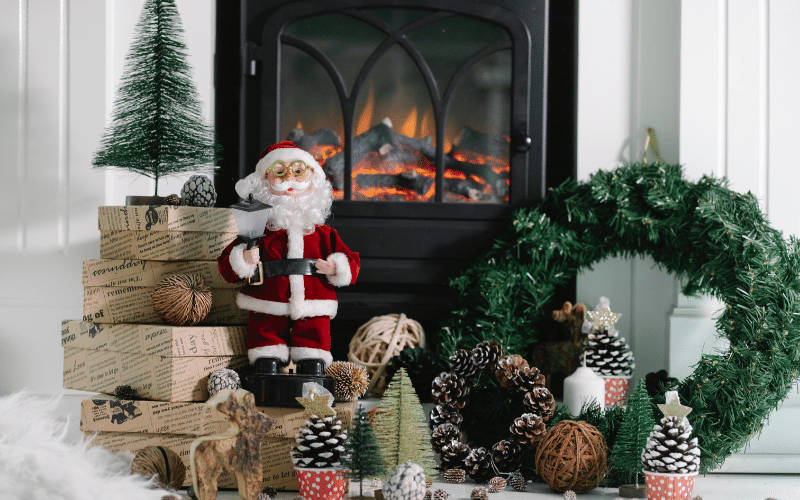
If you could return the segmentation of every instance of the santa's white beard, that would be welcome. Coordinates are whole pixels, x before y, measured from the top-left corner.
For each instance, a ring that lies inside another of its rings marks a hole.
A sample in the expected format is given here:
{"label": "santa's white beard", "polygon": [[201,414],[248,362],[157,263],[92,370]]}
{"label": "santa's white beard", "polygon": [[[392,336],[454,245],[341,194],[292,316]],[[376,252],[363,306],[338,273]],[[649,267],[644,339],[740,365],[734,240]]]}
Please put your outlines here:
{"label": "santa's white beard", "polygon": [[307,234],[313,232],[315,226],[324,224],[329,216],[332,202],[332,188],[327,179],[314,177],[312,181],[310,190],[291,194],[276,194],[272,192],[266,179],[257,182],[252,192],[255,199],[272,206],[267,224],[267,228],[274,231],[279,229],[300,228]]}

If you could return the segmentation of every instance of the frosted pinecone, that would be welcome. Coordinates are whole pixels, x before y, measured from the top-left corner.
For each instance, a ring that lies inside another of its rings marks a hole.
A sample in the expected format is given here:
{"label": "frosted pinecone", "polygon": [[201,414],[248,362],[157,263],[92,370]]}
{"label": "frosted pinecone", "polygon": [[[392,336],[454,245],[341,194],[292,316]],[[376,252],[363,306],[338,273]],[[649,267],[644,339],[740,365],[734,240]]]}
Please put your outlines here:
{"label": "frosted pinecone", "polygon": [[518,469],[521,464],[523,456],[523,452],[520,444],[514,441],[506,440],[501,440],[494,445],[492,449],[492,457],[495,465],[499,472],[510,472]]}
{"label": "frosted pinecone", "polygon": [[584,343],[583,348],[586,358],[586,365],[594,370],[597,374],[607,376],[627,376],[632,374],[635,366],[632,353],[624,338],[618,336],[620,331],[614,329],[591,332]]}
{"label": "frosted pinecone", "polygon": [[536,388],[545,388],[545,377],[537,367],[521,367],[517,372],[515,377],[510,380],[510,384],[514,389],[523,394],[531,391]]}
{"label": "frosted pinecone", "polygon": [[478,371],[472,360],[472,352],[465,349],[457,349],[449,359],[449,365],[452,372],[463,379],[468,380],[474,377]]}
{"label": "frosted pinecone", "polygon": [[213,207],[217,198],[217,194],[213,185],[210,179],[203,175],[192,175],[189,179],[183,186],[181,190],[181,198],[183,203],[188,206],[205,207]]}
{"label": "frosted pinecone", "polygon": [[433,494],[433,500],[447,500],[450,496],[445,490],[441,489],[437,489]]}
{"label": "frosted pinecone", "polygon": [[459,468],[451,468],[444,471],[444,478],[445,482],[453,484],[459,484],[464,482],[466,474],[464,470]]}
{"label": "frosted pinecone", "polygon": [[212,397],[221,391],[226,389],[235,390],[241,388],[241,382],[238,373],[231,369],[225,368],[216,371],[209,375],[207,386],[210,398]]}
{"label": "frosted pinecone", "polygon": [[469,446],[459,441],[451,441],[451,442],[443,446],[439,454],[442,468],[445,470],[452,468],[465,468],[465,461],[471,451]]}
{"label": "frosted pinecone", "polygon": [[524,446],[528,448],[533,448],[535,444],[543,437],[546,431],[546,426],[544,420],[540,415],[533,413],[526,413],[515,419],[510,428],[512,439],[516,441],[520,446]]}
{"label": "frosted pinecone", "polygon": [[383,494],[387,500],[421,500],[425,497],[426,490],[424,470],[418,465],[411,462],[407,462],[397,466],[389,475],[384,483]]}
{"label": "frosted pinecone", "polygon": [[480,447],[471,450],[464,460],[465,471],[473,480],[479,483],[485,482],[490,478],[494,476],[491,453],[485,447]]}
{"label": "frosted pinecone", "polygon": [[292,448],[291,457],[296,466],[304,468],[327,468],[339,466],[339,457],[344,450],[344,444],[347,438],[347,431],[342,429],[341,421],[332,417],[321,418],[313,414],[295,437],[296,445]]}
{"label": "frosted pinecone", "polygon": [[443,372],[433,380],[431,392],[434,404],[438,404],[445,403],[459,409],[464,408],[468,401],[470,389],[465,380],[454,373],[450,372]]}
{"label": "frosted pinecone", "polygon": [[430,419],[430,427],[435,428],[447,422],[459,427],[463,420],[463,418],[458,409],[448,404],[438,404],[431,410]]}
{"label": "frosted pinecone", "polygon": [[493,340],[489,341],[487,340],[479,343],[472,351],[472,360],[477,369],[481,371],[486,370],[495,371],[498,362],[504,354],[502,347],[498,342]]}
{"label": "frosted pinecone", "polygon": [[529,411],[540,415],[545,422],[549,421],[552,416],[553,416],[555,408],[555,402],[554,398],[548,389],[542,387],[538,387],[525,394],[523,401],[525,407],[529,409]]}
{"label": "frosted pinecone", "polygon": [[661,418],[660,425],[656,424],[648,439],[642,457],[644,471],[681,474],[699,472],[700,454],[697,437],[691,438],[692,427],[687,421],[674,416]]}
{"label": "frosted pinecone", "polygon": [[488,490],[482,486],[478,486],[471,491],[470,498],[472,500],[488,500]]}
{"label": "frosted pinecone", "polygon": [[443,446],[453,441],[462,441],[462,434],[458,427],[449,423],[445,423],[435,428],[431,435],[431,444],[434,450],[438,453],[440,453]]}
{"label": "frosted pinecone", "polygon": [[498,382],[502,387],[507,388],[512,387],[513,381],[517,376],[518,370],[524,367],[529,367],[528,362],[518,354],[504,356],[498,360],[495,372],[495,376]]}
{"label": "frosted pinecone", "polygon": [[491,493],[496,493],[504,490],[507,484],[506,480],[500,476],[495,476],[489,480],[488,485],[488,491]]}
{"label": "frosted pinecone", "polygon": [[510,475],[508,481],[508,485],[512,487],[515,491],[522,492],[526,491],[526,482],[524,477],[520,473],[516,472]]}

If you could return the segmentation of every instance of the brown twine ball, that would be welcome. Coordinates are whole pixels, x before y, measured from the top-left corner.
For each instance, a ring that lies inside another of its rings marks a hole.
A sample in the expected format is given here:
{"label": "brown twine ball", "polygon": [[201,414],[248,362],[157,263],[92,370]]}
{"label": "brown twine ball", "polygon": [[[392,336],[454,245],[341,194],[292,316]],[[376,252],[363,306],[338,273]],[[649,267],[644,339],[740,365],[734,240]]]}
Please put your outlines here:
{"label": "brown twine ball", "polygon": [[594,426],[582,421],[562,421],[547,432],[538,444],[535,458],[537,472],[554,491],[563,492],[570,490],[577,492],[584,492],[597,487],[605,474],[607,449],[604,437]]}
{"label": "brown twine ball", "polygon": [[151,295],[154,310],[162,320],[171,325],[188,326],[195,325],[204,319],[210,311],[212,303],[212,291],[204,282],[202,277],[193,275],[174,275],[159,281]]}
{"label": "brown twine ball", "polygon": [[378,396],[382,395],[386,387],[385,372],[386,367],[392,357],[398,354],[406,347],[425,347],[425,336],[423,328],[418,322],[408,318],[403,314],[391,314],[374,317],[359,328],[349,344],[348,360],[367,368],[370,375],[370,383],[367,392]]}
{"label": "brown twine ball", "polygon": [[138,451],[134,457],[131,466],[131,472],[147,478],[154,477],[157,485],[164,489],[177,489],[181,488],[186,477],[187,469],[180,457],[176,452],[168,448],[160,446],[148,446]]}

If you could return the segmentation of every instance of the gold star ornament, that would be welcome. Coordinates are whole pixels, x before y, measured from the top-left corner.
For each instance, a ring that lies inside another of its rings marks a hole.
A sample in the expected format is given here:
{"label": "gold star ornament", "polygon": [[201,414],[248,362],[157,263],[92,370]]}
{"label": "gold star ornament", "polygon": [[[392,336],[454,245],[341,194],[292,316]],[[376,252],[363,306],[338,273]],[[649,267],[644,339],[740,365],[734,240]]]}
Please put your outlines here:
{"label": "gold star ornament", "polygon": [[657,405],[660,411],[667,417],[676,416],[679,420],[683,420],[693,410],[691,407],[685,406],[680,404],[679,399],[675,397],[667,404],[659,404]]}
{"label": "gold star ornament", "polygon": [[621,314],[612,312],[609,307],[604,307],[587,313],[594,325],[593,330],[610,330],[614,328],[615,324],[621,316]]}
{"label": "gold star ornament", "polygon": [[296,399],[304,408],[303,416],[307,420],[309,420],[313,414],[322,418],[329,416],[335,416],[336,414],[332,407],[333,399],[333,395],[330,394],[323,396],[312,390],[308,392],[308,397],[297,397]]}

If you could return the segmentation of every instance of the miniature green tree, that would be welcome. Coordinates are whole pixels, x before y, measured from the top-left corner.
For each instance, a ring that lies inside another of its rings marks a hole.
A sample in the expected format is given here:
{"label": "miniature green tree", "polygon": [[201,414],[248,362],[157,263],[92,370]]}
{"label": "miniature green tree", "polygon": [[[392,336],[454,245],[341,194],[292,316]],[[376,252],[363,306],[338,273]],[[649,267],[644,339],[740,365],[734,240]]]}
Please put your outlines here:
{"label": "miniature green tree", "polygon": [[370,478],[382,477],[387,471],[378,442],[368,415],[363,406],[359,405],[356,410],[348,435],[348,439],[345,444],[345,451],[342,456],[341,461],[342,465],[350,470],[350,478],[359,481],[360,489],[360,497],[363,498],[363,480]]}
{"label": "miniature green tree", "polygon": [[410,461],[422,467],[427,478],[432,479],[437,476],[436,462],[430,442],[430,436],[423,409],[412,383],[403,367],[396,374],[386,390],[376,411],[375,424],[379,445],[388,470],[392,470],[400,464]]}
{"label": "miniature green tree", "polygon": [[154,179],[157,196],[159,178],[183,172],[212,170],[217,152],[212,127],[203,120],[201,107],[188,62],[179,15],[173,0],[147,0],[137,25],[113,107],[111,119],[92,162],[95,167],[111,167],[127,170]]}
{"label": "miniature green tree", "polygon": [[628,399],[627,407],[609,458],[610,464],[609,477],[618,478],[619,482],[626,481],[637,485],[644,481],[641,456],[649,435],[655,424],[652,402],[648,394],[645,381],[640,379],[633,393]]}

